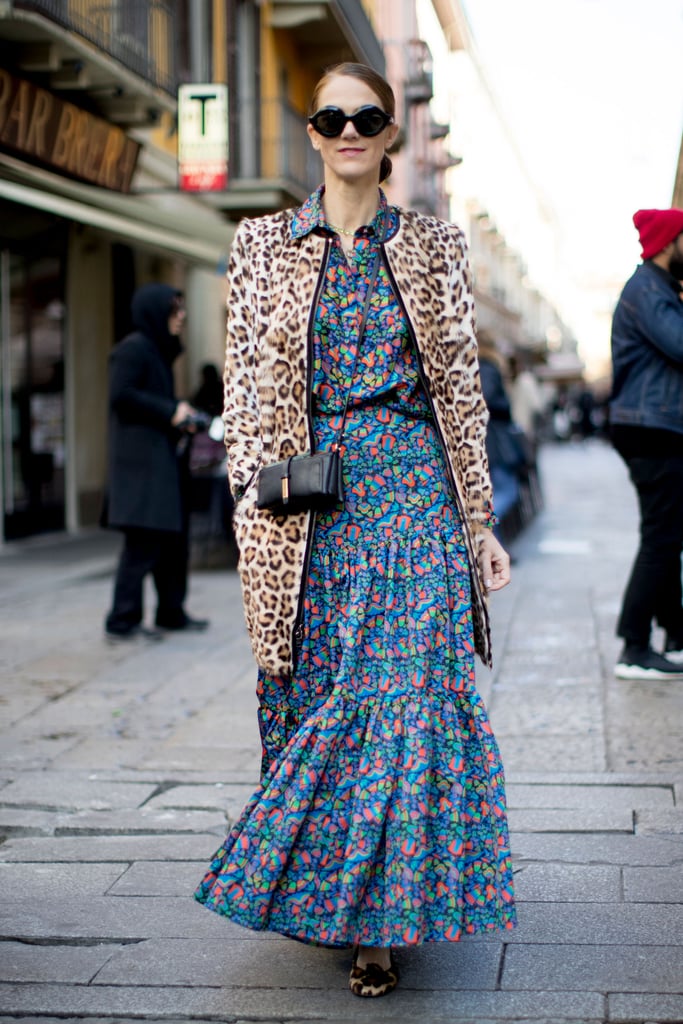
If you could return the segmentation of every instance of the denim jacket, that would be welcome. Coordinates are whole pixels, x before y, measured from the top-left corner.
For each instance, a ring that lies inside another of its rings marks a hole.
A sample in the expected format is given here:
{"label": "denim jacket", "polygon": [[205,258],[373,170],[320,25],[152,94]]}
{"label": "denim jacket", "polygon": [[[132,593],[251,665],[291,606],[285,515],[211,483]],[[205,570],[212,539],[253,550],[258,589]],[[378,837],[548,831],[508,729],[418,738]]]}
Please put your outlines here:
{"label": "denim jacket", "polygon": [[610,421],[615,424],[664,429],[683,434],[683,303],[680,297],[680,285],[673,276],[649,260],[638,267],[623,289],[614,314],[612,329],[613,384],[610,405]]}

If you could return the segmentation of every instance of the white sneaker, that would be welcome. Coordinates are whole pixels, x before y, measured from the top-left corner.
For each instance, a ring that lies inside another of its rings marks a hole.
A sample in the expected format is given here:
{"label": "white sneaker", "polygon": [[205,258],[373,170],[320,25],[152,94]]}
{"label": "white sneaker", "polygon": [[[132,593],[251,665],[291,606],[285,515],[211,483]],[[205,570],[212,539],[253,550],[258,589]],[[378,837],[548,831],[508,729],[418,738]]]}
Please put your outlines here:
{"label": "white sneaker", "polygon": [[683,664],[676,664],[648,647],[647,648],[625,645],[613,673],[617,678],[633,680],[664,680],[668,679],[683,680]]}
{"label": "white sneaker", "polygon": [[667,637],[665,648],[663,654],[666,659],[676,664],[683,665],[683,643],[682,641]]}

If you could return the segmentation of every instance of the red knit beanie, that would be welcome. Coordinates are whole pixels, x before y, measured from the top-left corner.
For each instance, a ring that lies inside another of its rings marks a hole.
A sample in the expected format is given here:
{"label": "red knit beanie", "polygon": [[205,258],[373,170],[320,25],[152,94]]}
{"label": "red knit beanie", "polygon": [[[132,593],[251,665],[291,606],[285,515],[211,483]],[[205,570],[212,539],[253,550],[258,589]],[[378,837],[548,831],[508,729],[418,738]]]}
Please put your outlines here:
{"label": "red knit beanie", "polygon": [[638,210],[633,217],[633,222],[639,233],[642,250],[642,259],[647,260],[658,254],[683,231],[683,210],[675,208],[665,210],[651,209]]}

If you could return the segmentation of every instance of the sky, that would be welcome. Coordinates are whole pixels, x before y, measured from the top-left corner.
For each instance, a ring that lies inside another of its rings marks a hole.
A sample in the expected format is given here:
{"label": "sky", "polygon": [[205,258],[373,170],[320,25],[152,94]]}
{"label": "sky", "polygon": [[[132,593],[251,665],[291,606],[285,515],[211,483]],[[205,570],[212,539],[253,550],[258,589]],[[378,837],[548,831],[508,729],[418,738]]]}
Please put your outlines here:
{"label": "sky", "polygon": [[576,285],[588,291],[626,281],[639,261],[639,244],[631,218],[639,207],[670,207],[683,124],[683,0],[462,0],[483,69],[526,166],[527,173],[554,214],[561,240],[564,262]]}

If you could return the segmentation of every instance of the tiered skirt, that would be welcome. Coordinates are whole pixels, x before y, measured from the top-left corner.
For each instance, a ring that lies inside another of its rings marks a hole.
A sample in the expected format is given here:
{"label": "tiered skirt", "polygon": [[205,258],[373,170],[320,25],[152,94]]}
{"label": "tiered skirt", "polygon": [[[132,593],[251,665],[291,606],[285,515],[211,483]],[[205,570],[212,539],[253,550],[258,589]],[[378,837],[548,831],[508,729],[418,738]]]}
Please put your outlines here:
{"label": "tiered skirt", "polygon": [[[288,679],[259,673],[260,724],[264,756],[262,782],[217,853],[195,896],[209,908],[249,928],[272,930],[303,941],[331,946],[408,946],[428,941],[457,940],[464,934],[514,927],[515,918],[502,762],[486,711],[475,684],[469,567],[460,517],[451,493],[440,445],[430,420],[411,418],[381,405],[352,411],[346,430],[344,507],[318,515],[306,587],[303,644],[295,673]],[[323,446],[328,438],[322,420],[317,426]]]}

